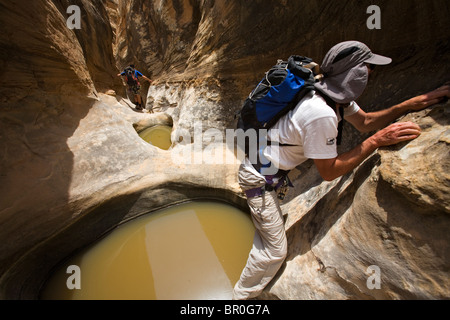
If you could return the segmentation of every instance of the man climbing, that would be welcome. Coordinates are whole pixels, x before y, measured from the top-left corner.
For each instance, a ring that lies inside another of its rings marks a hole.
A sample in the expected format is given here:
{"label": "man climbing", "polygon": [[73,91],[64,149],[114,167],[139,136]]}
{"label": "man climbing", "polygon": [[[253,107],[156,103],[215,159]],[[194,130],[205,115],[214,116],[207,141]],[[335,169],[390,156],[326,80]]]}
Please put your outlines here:
{"label": "man climbing", "polygon": [[[327,54],[322,65],[323,79],[315,85],[315,89],[308,93],[290,113],[280,119],[268,132],[268,140],[278,137],[280,145],[267,146],[264,151],[264,156],[274,164],[282,172],[288,172],[307,160],[312,158],[322,178],[331,181],[352,171],[378,148],[416,139],[421,133],[420,126],[410,122],[401,122],[388,125],[409,111],[418,111],[438,103],[450,96],[450,86],[446,85],[434,91],[411,99],[387,109],[376,112],[366,113],[354,102],[365,90],[369,77],[376,65],[389,65],[392,59],[374,54],[365,44],[355,41],[347,41],[334,46]],[[277,273],[287,256],[287,243],[282,213],[277,198],[277,183],[272,184],[274,177],[263,176],[247,157],[239,169],[239,181],[241,188],[245,191],[256,230],[254,241],[247,263],[233,291],[233,299],[239,300],[257,297]],[[343,111],[343,117],[361,132],[370,132],[382,129],[348,152],[338,155],[337,148],[338,123],[342,121],[340,113],[330,108],[330,104]],[[279,181],[283,180],[284,176],[279,176]]]}
{"label": "man climbing", "polygon": [[127,89],[129,95],[134,97],[134,102],[137,110],[143,110],[143,102],[140,93],[141,86],[139,81],[139,77],[141,77],[145,80],[151,83],[152,81],[137,70],[136,70],[134,65],[130,65],[121,73],[117,76],[124,76],[128,88]]}

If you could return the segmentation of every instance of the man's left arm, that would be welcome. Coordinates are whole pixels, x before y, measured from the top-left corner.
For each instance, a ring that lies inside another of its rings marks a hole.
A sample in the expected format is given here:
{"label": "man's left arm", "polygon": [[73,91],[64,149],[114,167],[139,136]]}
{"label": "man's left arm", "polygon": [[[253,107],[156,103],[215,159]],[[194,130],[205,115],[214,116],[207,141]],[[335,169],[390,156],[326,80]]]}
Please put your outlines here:
{"label": "man's left arm", "polygon": [[361,110],[345,119],[361,132],[370,132],[381,129],[385,127],[403,115],[411,111],[419,111],[436,104],[442,101],[446,98],[450,98],[450,85],[445,85],[437,89],[428,93],[412,98],[390,108],[374,112],[367,113]]}
{"label": "man's left arm", "polygon": [[400,104],[385,110],[371,113],[366,113],[360,109],[357,113],[346,118],[350,122],[361,132],[369,132],[382,129],[367,139],[353,149],[333,159],[314,159],[315,164],[323,179],[330,181],[348,173],[360,164],[373,152],[380,147],[393,145],[398,143],[415,139],[420,136],[421,130],[418,125],[410,122],[401,122],[387,125],[409,111],[418,111],[440,102],[450,95],[450,86],[446,85],[445,86],[426,94],[412,98]]}
{"label": "man's left arm", "polygon": [[151,83],[153,81],[147,77],[140,72],[138,71],[136,71],[136,75],[139,77],[141,77],[145,80]]}
{"label": "man's left arm", "polygon": [[143,75],[142,74],[142,78],[149,82],[150,83],[153,81],[147,77]]}

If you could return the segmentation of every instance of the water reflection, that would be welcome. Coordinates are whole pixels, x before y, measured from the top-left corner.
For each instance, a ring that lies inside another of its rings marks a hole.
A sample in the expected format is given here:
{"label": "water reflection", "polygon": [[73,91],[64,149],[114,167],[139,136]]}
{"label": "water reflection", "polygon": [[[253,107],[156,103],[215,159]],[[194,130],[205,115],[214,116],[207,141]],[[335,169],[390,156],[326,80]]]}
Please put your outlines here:
{"label": "water reflection", "polygon": [[[233,286],[237,281],[246,262],[253,240],[254,228],[249,216],[229,205],[213,202],[200,202],[180,205],[137,219],[118,228],[109,235],[77,256],[64,263],[60,270],[50,279],[42,294],[42,299],[134,299],[165,300],[230,299]],[[81,290],[68,290],[65,284],[70,275],[65,273],[69,265],[78,265],[81,271]]]}

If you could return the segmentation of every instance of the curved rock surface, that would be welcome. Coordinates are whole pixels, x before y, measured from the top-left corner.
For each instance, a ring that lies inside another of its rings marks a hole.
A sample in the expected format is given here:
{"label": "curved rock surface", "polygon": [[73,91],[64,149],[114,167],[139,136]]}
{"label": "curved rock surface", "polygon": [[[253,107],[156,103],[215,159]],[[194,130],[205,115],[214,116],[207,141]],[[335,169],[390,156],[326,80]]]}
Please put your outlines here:
{"label": "curved rock surface", "polygon": [[[184,152],[197,143],[204,148],[197,157],[212,146],[210,136],[187,145],[179,143],[178,134],[187,130],[194,137],[194,124],[200,122],[205,133],[218,133],[234,127],[234,114],[265,71],[278,59],[294,54],[310,56],[319,62],[330,46],[344,40],[355,39],[366,42],[372,49],[395,59],[391,66],[378,69],[360,103],[368,110],[383,108],[434,88],[449,80],[450,12],[448,1],[378,1],[382,16],[382,30],[368,30],[366,26],[368,1],[342,1],[337,2],[282,0],[278,1],[172,0],[167,1],[121,0],[36,0],[28,3],[4,1],[0,4],[0,21],[3,27],[0,37],[0,223],[0,297],[6,299],[34,299],[52,267],[75,250],[93,241],[119,224],[135,217],[168,205],[200,197],[207,197],[230,201],[245,208],[245,200],[236,181],[237,163],[226,165],[204,164],[185,164]],[[448,108],[448,104],[406,116],[422,126],[424,132],[420,138],[410,143],[378,151],[354,172],[331,183],[321,180],[310,161],[290,173],[295,185],[282,205],[289,242],[289,255],[283,268],[261,297],[271,299],[446,299],[450,298],[449,255],[449,138]],[[152,86],[144,85],[144,92],[148,93],[147,108],[159,112],[154,114],[136,112],[126,98],[124,89],[116,75],[120,68],[132,62],[155,81]],[[167,152],[148,145],[139,138],[136,130],[159,123],[174,125],[174,148]],[[73,3],[81,8],[81,30],[66,28],[67,7]],[[346,125],[344,151],[364,138]],[[380,290],[369,285],[373,270],[380,276]],[[214,145],[232,158],[233,151],[216,141]]]}
{"label": "curved rock surface", "polygon": [[[311,169],[299,170],[293,173],[295,189],[283,207],[288,214],[286,225],[289,247],[289,256],[283,271],[268,292],[266,296],[287,299],[447,299],[449,294],[448,267],[449,262],[448,249],[450,220],[448,207],[450,200],[448,193],[450,183],[448,167],[450,163],[448,140],[449,113],[447,105],[409,115],[404,120],[417,122],[424,130],[420,138],[407,144],[377,151],[352,174],[332,183],[321,183]],[[372,288],[370,279],[374,266],[379,269],[380,289]]]}

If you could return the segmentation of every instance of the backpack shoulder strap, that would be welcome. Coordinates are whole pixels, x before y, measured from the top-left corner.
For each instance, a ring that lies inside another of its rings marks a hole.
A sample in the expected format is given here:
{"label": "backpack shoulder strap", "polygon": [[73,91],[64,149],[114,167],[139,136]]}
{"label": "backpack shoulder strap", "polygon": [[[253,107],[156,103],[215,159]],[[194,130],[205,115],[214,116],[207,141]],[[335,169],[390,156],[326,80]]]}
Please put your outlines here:
{"label": "backpack shoulder strap", "polygon": [[[337,145],[341,145],[342,141],[343,130],[344,122],[344,108],[339,108],[339,112],[341,119],[341,120],[338,124],[338,130]],[[319,90],[316,90],[316,93],[320,95],[326,102],[329,107],[331,107],[337,114],[338,110],[337,105],[335,101],[333,100],[328,96]]]}

